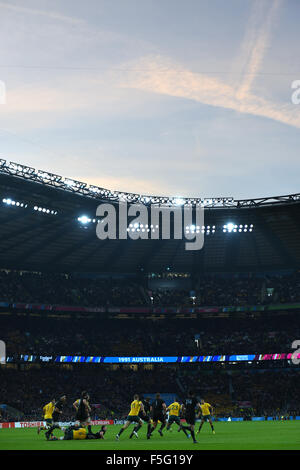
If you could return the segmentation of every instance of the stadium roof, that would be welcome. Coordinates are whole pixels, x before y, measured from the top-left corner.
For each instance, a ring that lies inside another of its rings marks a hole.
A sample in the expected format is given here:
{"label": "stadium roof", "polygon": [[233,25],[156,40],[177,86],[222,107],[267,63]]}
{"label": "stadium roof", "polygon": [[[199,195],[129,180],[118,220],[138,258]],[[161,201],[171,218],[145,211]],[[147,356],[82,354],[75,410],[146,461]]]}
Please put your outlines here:
{"label": "stadium roof", "polygon": [[[167,269],[178,272],[198,273],[224,271],[259,271],[300,268],[300,194],[243,200],[235,200],[231,198],[202,198],[196,199],[149,196],[113,191],[93,186],[15,163],[0,160],[0,187],[1,191],[0,208],[0,268],[68,272],[112,272],[116,273],[161,272]],[[109,202],[116,205],[121,200],[130,203],[184,205],[201,203],[205,208],[204,249],[197,251],[185,251],[186,239],[178,240],[117,240],[99,240],[96,235],[96,209],[100,202]],[[83,216],[87,217],[81,222],[77,219]]]}

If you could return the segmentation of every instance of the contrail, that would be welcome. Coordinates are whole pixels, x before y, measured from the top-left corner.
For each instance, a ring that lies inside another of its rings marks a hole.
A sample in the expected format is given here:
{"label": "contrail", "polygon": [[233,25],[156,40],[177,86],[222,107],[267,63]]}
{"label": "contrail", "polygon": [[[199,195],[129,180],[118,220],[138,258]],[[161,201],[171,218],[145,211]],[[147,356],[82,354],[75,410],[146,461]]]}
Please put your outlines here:
{"label": "contrail", "polygon": [[253,10],[250,18],[249,23],[241,49],[241,53],[246,55],[246,63],[244,69],[244,79],[236,94],[237,98],[242,100],[247,96],[251,89],[251,87],[259,71],[263,61],[265,53],[269,45],[270,41],[272,26],[281,3],[281,0],[273,0],[265,18],[264,17],[264,6],[267,4],[261,0],[257,0],[254,4]]}
{"label": "contrail", "polygon": [[164,57],[153,57],[149,56],[142,59],[135,67],[141,71],[134,71],[122,74],[122,79],[119,85],[128,88],[133,88],[151,92],[193,100],[201,103],[217,107],[234,110],[241,113],[264,117],[289,125],[300,128],[300,114],[296,106],[292,106],[288,103],[273,102],[256,95],[249,91],[245,91],[243,100],[236,96],[236,88],[231,84],[229,85],[217,77],[192,72]]}

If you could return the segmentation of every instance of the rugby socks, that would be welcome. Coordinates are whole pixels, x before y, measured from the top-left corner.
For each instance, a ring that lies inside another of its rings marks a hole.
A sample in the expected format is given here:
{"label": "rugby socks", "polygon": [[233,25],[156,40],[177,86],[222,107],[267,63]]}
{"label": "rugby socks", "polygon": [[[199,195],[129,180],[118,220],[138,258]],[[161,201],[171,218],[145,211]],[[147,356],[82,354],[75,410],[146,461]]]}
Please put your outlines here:
{"label": "rugby socks", "polygon": [[187,430],[190,431],[192,437],[194,442],[197,442],[195,438],[195,434],[193,430],[192,431],[191,427],[187,426],[182,426],[181,424],[180,428],[186,435],[188,438]]}
{"label": "rugby socks", "polygon": [[52,425],[54,426],[51,426],[47,432],[45,433],[49,435],[53,433],[52,432],[56,429],[60,429],[60,426],[56,425]]}
{"label": "rugby socks", "polygon": [[184,432],[184,433],[188,438],[188,433],[186,429],[180,425],[179,424],[180,429]]}
{"label": "rugby socks", "polygon": [[142,425],[141,424],[137,424],[134,428],[130,436],[130,438],[132,438],[135,432],[136,433],[137,433],[139,429],[140,429]]}
{"label": "rugby socks", "polygon": [[155,429],[154,426],[151,426],[150,431],[149,435],[150,433],[151,435],[154,430]]}
{"label": "rugby socks", "polygon": [[191,431],[191,427],[190,426],[186,426],[180,425],[180,429],[184,431],[185,430]]}
{"label": "rugby socks", "polygon": [[[199,427],[198,433],[200,433],[201,429],[202,429],[203,423],[201,423]],[[214,432],[214,428],[213,424],[210,424],[210,425],[212,432]]]}
{"label": "rugby socks", "polygon": [[143,425],[139,424],[134,428],[134,432],[138,432],[138,431],[142,426]]}

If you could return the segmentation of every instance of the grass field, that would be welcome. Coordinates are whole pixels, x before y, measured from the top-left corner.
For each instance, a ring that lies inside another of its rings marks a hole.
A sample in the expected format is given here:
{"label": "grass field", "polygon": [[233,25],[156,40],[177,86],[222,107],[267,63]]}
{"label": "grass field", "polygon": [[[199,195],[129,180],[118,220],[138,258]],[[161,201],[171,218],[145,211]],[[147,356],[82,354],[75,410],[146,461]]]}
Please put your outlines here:
{"label": "grass field", "polygon": [[[104,440],[76,441],[46,441],[44,433],[38,435],[36,428],[18,429],[0,429],[0,450],[98,450],[102,449],[109,450],[194,450],[296,450],[300,449],[300,421],[270,422],[223,422],[215,423],[216,435],[212,434],[208,424],[203,426],[201,433],[197,435],[198,444],[193,444],[192,439],[187,439],[182,432],[178,433],[174,424],[172,432],[164,432],[163,438],[155,431],[151,439],[146,440],[146,425],[139,432],[139,439],[135,438],[129,439],[132,426],[123,433],[119,442],[115,441],[115,436],[121,426],[109,426]],[[55,435],[62,436],[62,432],[58,430]],[[98,431],[98,426],[93,428]]]}

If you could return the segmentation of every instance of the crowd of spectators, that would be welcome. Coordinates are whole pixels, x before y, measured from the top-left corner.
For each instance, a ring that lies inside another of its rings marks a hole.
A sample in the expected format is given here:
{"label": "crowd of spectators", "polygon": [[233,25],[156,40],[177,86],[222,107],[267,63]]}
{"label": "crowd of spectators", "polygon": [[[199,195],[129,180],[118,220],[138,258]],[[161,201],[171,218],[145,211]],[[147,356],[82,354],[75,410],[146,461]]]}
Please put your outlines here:
{"label": "crowd of spectators", "polygon": [[159,288],[151,290],[135,281],[128,279],[78,277],[71,275],[9,271],[1,270],[0,275],[0,301],[12,303],[36,303],[71,306],[98,307],[146,306],[150,305],[166,307],[195,306],[234,306],[267,304],[274,302],[279,303],[300,302],[300,273],[296,272],[290,275],[255,277],[221,277],[214,275],[203,277],[198,279],[194,288],[190,290],[178,288]]}
{"label": "crowd of spectators", "polygon": [[199,396],[204,396],[214,404],[216,409],[216,413],[225,416],[245,416],[249,415],[279,417],[289,415],[294,416],[299,415],[300,411],[299,398],[300,400],[300,373],[297,369],[291,370],[261,370],[253,369],[233,371],[220,371],[212,370],[199,373],[196,369],[191,372],[185,369],[178,369],[178,377],[185,388],[192,387]]}
{"label": "crowd of spectators", "polygon": [[[215,417],[244,416],[250,415],[265,416],[300,415],[299,401],[300,397],[300,374],[298,370],[257,370],[221,371],[215,370],[205,371],[187,366],[156,366],[148,370],[139,366],[136,371],[129,367],[120,367],[115,370],[109,369],[104,366],[85,366],[77,365],[69,367],[55,365],[36,369],[32,366],[23,370],[0,368],[0,402],[23,413],[23,420],[42,420],[42,407],[52,399],[57,399],[64,394],[68,397],[62,418],[66,421],[74,420],[73,402],[79,397],[82,390],[88,390],[92,407],[92,419],[122,419],[126,417],[134,394],[154,394],[158,392],[171,394],[183,399],[190,388],[194,389],[198,398],[203,398],[213,406]],[[15,419],[4,411],[2,415],[2,420]]]}
{"label": "crowd of spectators", "polygon": [[9,271],[0,271],[0,301],[12,303],[37,303],[54,305],[96,307],[127,306],[139,306],[144,304],[145,300],[139,287],[134,282],[127,280],[116,280],[111,278],[99,279],[87,278],[83,277],[79,278],[62,274]]}
{"label": "crowd of spectators", "polygon": [[257,305],[266,305],[270,303],[287,303],[300,301],[300,273],[297,272],[289,275],[284,275],[257,277],[236,277],[232,278],[224,277],[208,276],[200,278],[197,283],[195,289],[191,290],[183,289],[169,289],[163,288],[154,290],[150,294],[154,305],[171,306],[234,306]]}
{"label": "crowd of spectators", "polygon": [[253,279],[232,279],[207,277],[199,281],[197,286],[194,290],[174,289],[157,289],[152,293],[153,305],[174,306],[223,306],[258,305],[268,301],[270,299],[264,298],[263,292],[264,280],[255,278]]}
{"label": "crowd of spectators", "polygon": [[[267,315],[256,318],[241,318],[235,317],[206,319],[202,318],[184,319],[121,319],[109,318],[101,313],[97,316],[82,318],[62,314],[55,317],[40,312],[33,314],[2,308],[0,319],[1,339],[5,341],[8,357],[24,354],[39,355],[150,356],[169,355],[260,354],[293,352],[292,345],[294,340],[300,338],[300,328],[297,314]],[[52,398],[66,394],[69,400],[65,410],[65,420],[73,419],[72,403],[83,389],[91,390],[91,401],[96,405],[93,409],[93,418],[123,418],[127,413],[133,393],[154,393],[158,391],[183,396],[191,386],[197,393],[211,401],[219,415],[239,416],[243,405],[245,413],[277,415],[287,413],[300,413],[299,406],[300,374],[293,370],[250,371],[246,370],[220,372],[215,368],[208,371],[165,366],[147,370],[141,367],[136,370],[125,368],[114,370],[105,367],[52,365],[29,368],[24,364],[0,368],[0,405],[4,403],[19,410],[29,419],[41,419],[41,406]],[[197,285],[193,291],[177,289],[158,289],[152,292],[137,283],[128,280],[78,278],[65,275],[0,271],[0,302],[17,303],[35,303],[98,307],[159,305],[163,307],[193,305],[252,305],[272,302],[283,303],[300,301],[300,273],[285,276],[225,279],[212,276],[198,281]],[[2,419],[9,419],[2,408]]]}
{"label": "crowd of spectators", "polygon": [[289,413],[294,414],[299,414],[300,410],[299,402],[300,396],[300,375],[298,370],[290,370],[289,372],[277,371],[266,371],[254,374],[250,371],[244,371],[236,376],[233,375],[232,380],[233,393],[236,401],[251,401],[257,415],[263,416],[268,415],[273,416],[278,414],[285,415]]}
{"label": "crowd of spectators", "polygon": [[24,413],[24,418],[42,420],[42,409],[44,405],[54,398],[56,399],[65,394],[67,398],[67,404],[64,410],[63,418],[67,421],[74,419],[74,410],[72,406],[75,400],[79,398],[82,390],[88,390],[93,411],[91,417],[95,419],[106,418],[104,419],[125,418],[128,414],[131,402],[134,394],[156,393],[158,385],[160,393],[177,393],[178,389],[174,376],[175,372],[171,369],[159,368],[152,370],[140,370],[136,371],[129,368],[116,370],[109,370],[103,366],[79,366],[74,368],[66,368],[56,365],[39,369],[31,368],[23,370],[0,368],[0,404],[4,403]]}
{"label": "crowd of spectators", "polygon": [[230,354],[258,354],[285,353],[292,352],[292,344],[295,339],[300,338],[300,327],[296,314],[261,320],[247,319],[180,319],[164,320],[112,319],[90,319],[56,318],[6,315],[0,316],[0,324],[1,338],[6,342],[7,356],[24,354],[41,355],[125,356],[132,355],[207,355]]}

